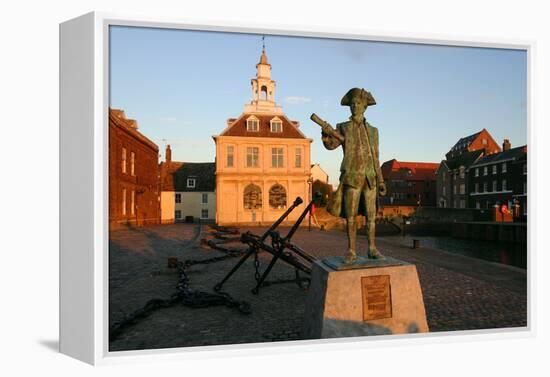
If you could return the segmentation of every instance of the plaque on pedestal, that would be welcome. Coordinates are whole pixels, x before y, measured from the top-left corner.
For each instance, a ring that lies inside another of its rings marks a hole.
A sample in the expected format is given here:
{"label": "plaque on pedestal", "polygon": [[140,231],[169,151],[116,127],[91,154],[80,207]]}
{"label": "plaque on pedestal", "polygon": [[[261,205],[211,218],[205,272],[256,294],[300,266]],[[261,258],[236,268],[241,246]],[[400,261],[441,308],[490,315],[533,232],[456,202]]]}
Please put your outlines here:
{"label": "plaque on pedestal", "polygon": [[422,294],[417,272],[414,265],[388,257],[382,260],[360,257],[356,263],[345,264],[342,257],[331,257],[314,263],[311,284],[306,302],[304,332],[305,339],[310,339],[415,333],[428,332],[428,328]]}

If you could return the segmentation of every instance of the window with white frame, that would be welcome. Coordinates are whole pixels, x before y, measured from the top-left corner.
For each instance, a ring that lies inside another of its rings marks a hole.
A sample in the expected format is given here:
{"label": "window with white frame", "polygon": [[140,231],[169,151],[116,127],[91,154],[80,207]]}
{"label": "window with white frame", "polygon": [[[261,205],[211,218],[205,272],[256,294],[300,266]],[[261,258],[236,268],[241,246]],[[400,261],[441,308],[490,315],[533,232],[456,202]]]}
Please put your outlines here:
{"label": "window with white frame", "polygon": [[502,164],[502,173],[506,173],[507,171],[507,163],[505,162],[503,163]]}
{"label": "window with white frame", "polygon": [[182,214],[181,210],[175,210],[175,219],[178,220],[182,218]]}
{"label": "window with white frame", "polygon": [[461,184],[460,185],[460,194],[464,195],[465,193],[465,184],[463,183]]}
{"label": "window with white frame", "polygon": [[208,202],[208,195],[207,193],[203,193],[202,196],[202,204],[207,204]]}
{"label": "window with white frame", "polygon": [[483,192],[487,192],[488,190],[488,184],[489,183],[485,182],[483,184]]}
{"label": "window with white frame", "polygon": [[489,167],[485,166],[483,171],[483,175],[485,176],[488,175],[488,168]]}
{"label": "window with white frame", "polygon": [[208,209],[202,209],[201,212],[201,217],[202,219],[206,219],[210,216],[209,215]]}
{"label": "window with white frame", "polygon": [[465,205],[465,201],[466,200],[462,199],[460,201],[460,208],[464,208],[466,207]]}
{"label": "window with white frame", "polygon": [[492,183],[492,190],[493,192],[497,191],[497,182],[495,179]]}
{"label": "window with white frame", "polygon": [[259,148],[257,147],[247,147],[246,152],[247,150],[246,161],[246,166],[249,167],[258,167],[259,165]]}
{"label": "window with white frame", "polygon": [[475,185],[474,193],[475,191],[475,193],[479,192],[479,183],[476,182]]}
{"label": "window with white frame", "polygon": [[461,179],[463,179],[465,176],[465,169],[462,165],[459,170],[460,172],[459,174]]}
{"label": "window with white frame", "polygon": [[295,151],[295,167],[298,168],[302,167],[302,149],[300,148],[296,148]]}
{"label": "window with white frame", "polygon": [[132,190],[131,193],[131,204],[130,208],[131,212],[131,215],[134,215],[135,213],[135,190]]}
{"label": "window with white frame", "polygon": [[126,215],[126,190],[124,187],[122,190],[122,204],[121,202],[122,208],[122,214],[123,216]]}
{"label": "window with white frame", "polygon": [[492,168],[492,174],[497,174],[497,165],[493,165]]}
{"label": "window with white frame", "polygon": [[130,154],[130,174],[133,176],[135,176],[135,154],[136,153],[132,152]]}
{"label": "window with white frame", "polygon": [[269,193],[269,203],[271,208],[276,209],[285,209],[287,204],[287,197],[285,188],[279,184],[275,184],[270,188]]}
{"label": "window with white frame", "polygon": [[262,192],[259,186],[252,184],[250,184],[245,187],[243,194],[243,199],[244,209],[250,210],[261,209],[262,207]]}
{"label": "window with white frame", "polygon": [[196,179],[194,178],[188,178],[187,181],[187,188],[195,188],[196,186]]}
{"label": "window with white frame", "polygon": [[475,168],[475,176],[478,177],[479,175],[479,168]]}
{"label": "window with white frame", "polygon": [[122,150],[121,160],[122,166],[121,164],[122,172],[123,174],[127,173],[127,152],[126,148],[123,147]]}
{"label": "window with white frame", "polygon": [[506,191],[507,189],[507,182],[505,178],[503,181],[502,179],[502,191]]}
{"label": "window with white frame", "polygon": [[234,146],[227,146],[226,167],[233,167],[234,165]]}
{"label": "window with white frame", "polygon": [[259,120],[256,118],[251,118],[247,119],[247,131],[254,132],[258,132],[259,130]]}
{"label": "window with white frame", "polygon": [[181,203],[181,193],[176,193],[175,196],[175,203]]}
{"label": "window with white frame", "polygon": [[272,148],[272,167],[277,168],[282,168],[283,166],[283,148]]}
{"label": "window with white frame", "polygon": [[274,118],[276,119],[272,119],[270,123],[270,131],[274,133],[282,133],[283,129],[282,122],[281,120]]}

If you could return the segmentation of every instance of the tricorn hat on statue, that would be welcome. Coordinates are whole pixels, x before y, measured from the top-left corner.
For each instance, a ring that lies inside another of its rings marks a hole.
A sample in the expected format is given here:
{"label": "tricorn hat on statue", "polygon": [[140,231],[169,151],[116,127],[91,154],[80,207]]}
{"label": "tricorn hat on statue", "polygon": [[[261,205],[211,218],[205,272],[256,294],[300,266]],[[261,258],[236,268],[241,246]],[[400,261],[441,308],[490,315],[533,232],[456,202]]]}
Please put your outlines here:
{"label": "tricorn hat on statue", "polygon": [[371,106],[377,104],[371,93],[367,91],[362,88],[352,88],[345,94],[341,101],[341,106],[349,106],[352,98],[358,96],[366,106]]}

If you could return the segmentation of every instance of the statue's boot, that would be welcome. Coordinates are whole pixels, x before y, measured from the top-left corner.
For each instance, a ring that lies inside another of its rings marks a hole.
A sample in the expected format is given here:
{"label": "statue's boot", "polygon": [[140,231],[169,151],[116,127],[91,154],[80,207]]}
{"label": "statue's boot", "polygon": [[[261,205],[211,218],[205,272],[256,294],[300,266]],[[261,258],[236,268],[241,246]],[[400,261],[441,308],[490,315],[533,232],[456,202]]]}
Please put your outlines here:
{"label": "statue's boot", "polygon": [[386,258],[378,251],[376,247],[371,247],[369,248],[368,257],[370,259],[379,259],[381,260]]}
{"label": "statue's boot", "polygon": [[375,246],[375,221],[368,221],[366,225],[366,231],[369,245],[368,252],[368,258],[371,259],[385,259],[383,255],[379,252]]}
{"label": "statue's boot", "polygon": [[349,264],[350,264],[354,263],[357,259],[357,255],[355,251],[350,249],[345,257],[344,262],[344,263]]}

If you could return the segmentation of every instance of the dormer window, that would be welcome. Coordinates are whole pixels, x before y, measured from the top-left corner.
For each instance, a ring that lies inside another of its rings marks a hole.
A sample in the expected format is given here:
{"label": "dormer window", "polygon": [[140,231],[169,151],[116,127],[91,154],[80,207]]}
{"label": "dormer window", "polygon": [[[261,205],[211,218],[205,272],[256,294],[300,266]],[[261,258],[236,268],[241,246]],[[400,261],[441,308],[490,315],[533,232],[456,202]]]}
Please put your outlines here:
{"label": "dormer window", "polygon": [[196,186],[196,179],[194,178],[188,178],[187,181],[187,188],[195,188]]}
{"label": "dormer window", "polygon": [[274,133],[282,133],[282,122],[280,119],[276,118],[275,118],[271,120],[270,125],[270,131]]}
{"label": "dormer window", "polygon": [[247,131],[252,132],[258,132],[259,130],[259,120],[255,117],[251,117],[247,119]]}

